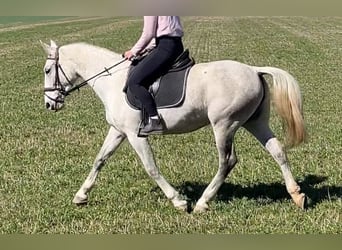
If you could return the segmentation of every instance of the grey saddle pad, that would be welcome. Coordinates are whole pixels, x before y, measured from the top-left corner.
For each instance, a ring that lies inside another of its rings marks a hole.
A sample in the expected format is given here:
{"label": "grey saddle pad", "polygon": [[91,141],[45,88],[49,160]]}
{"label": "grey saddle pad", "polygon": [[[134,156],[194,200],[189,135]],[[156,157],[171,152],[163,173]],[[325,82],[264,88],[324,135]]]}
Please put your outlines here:
{"label": "grey saddle pad", "polygon": [[[188,74],[192,66],[192,65],[179,71],[173,72],[172,71],[159,78],[156,82],[151,85],[149,89],[150,93],[153,95],[158,109],[162,109],[176,107],[182,104],[185,97],[185,93],[187,81]],[[126,99],[130,106],[136,109],[141,109],[141,104],[127,88]]]}

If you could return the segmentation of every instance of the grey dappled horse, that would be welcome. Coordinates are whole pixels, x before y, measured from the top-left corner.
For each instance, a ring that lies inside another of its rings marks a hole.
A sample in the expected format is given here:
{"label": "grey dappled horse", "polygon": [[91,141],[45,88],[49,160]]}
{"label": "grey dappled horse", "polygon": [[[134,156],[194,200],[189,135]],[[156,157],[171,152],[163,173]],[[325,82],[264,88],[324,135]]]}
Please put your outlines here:
{"label": "grey dappled horse", "polygon": [[[229,173],[237,162],[233,141],[236,131],[241,127],[247,129],[265,148],[279,165],[283,175],[288,193],[299,207],[304,208],[306,199],[305,194],[300,192],[300,188],[292,176],[284,148],[273,134],[269,126],[269,122],[271,97],[278,113],[287,128],[287,141],[293,146],[303,142],[306,135],[302,113],[302,101],[299,87],[295,79],[284,70],[272,67],[254,67],[235,61],[224,60],[194,65],[189,72],[185,99],[182,106],[159,110],[165,122],[166,129],[164,134],[171,134],[188,133],[210,124],[213,129],[219,157],[218,171],[194,207],[194,211],[199,212],[208,210],[208,203],[215,195]],[[122,60],[121,55],[106,49],[83,43],[75,43],[59,47],[52,40],[50,45],[41,43],[48,56],[44,67],[45,77],[45,104],[48,109],[56,111],[61,109],[64,104],[64,99],[70,89],[79,87],[75,83],[81,81],[91,87],[104,104],[107,121],[110,127],[108,134],[89,174],[85,181],[73,199],[73,203],[80,204],[88,202],[88,194],[94,185],[97,176],[104,163],[114,152],[126,137],[140,158],[143,165],[149,175],[158,185],[175,207],[183,210],[187,209],[187,202],[165,179],[156,165],[148,138],[138,137],[137,133],[141,118],[140,111],[132,109],[126,102],[125,94],[122,90],[125,83],[130,62]],[[272,93],[263,75],[269,74],[273,78]],[[117,62],[116,67],[107,68]]]}

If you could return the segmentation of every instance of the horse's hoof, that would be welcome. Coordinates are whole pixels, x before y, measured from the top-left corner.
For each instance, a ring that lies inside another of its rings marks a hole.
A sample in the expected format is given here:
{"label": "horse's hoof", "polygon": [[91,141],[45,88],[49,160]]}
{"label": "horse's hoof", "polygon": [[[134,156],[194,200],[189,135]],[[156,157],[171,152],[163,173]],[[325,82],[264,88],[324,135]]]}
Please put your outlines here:
{"label": "horse's hoof", "polygon": [[202,205],[196,204],[196,205],[194,209],[193,210],[194,213],[203,213],[209,210],[209,206],[205,203],[206,204],[200,204]]}
{"label": "horse's hoof", "polygon": [[178,201],[173,201],[173,204],[176,209],[184,212],[188,211],[188,204],[186,200],[176,200]]}
{"label": "horse's hoof", "polygon": [[81,197],[77,195],[76,194],[72,202],[77,205],[86,205],[88,202],[88,197],[86,196]]}
{"label": "horse's hoof", "polygon": [[307,210],[310,205],[311,201],[308,196],[307,197],[304,193],[303,196],[302,202],[300,208],[304,210]]}
{"label": "horse's hoof", "polygon": [[293,194],[292,197],[296,205],[300,208],[304,210],[308,208],[308,200],[307,196],[303,193],[299,193],[297,194]]}

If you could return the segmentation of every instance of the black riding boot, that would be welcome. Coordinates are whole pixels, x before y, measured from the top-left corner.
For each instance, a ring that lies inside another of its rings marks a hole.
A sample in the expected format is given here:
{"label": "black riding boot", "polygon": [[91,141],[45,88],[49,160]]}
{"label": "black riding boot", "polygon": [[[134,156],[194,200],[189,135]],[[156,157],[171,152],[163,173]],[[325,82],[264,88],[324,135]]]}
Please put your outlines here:
{"label": "black riding boot", "polygon": [[152,118],[150,117],[147,124],[143,127],[140,130],[139,135],[143,136],[151,134],[159,134],[163,132],[164,128],[162,121],[162,120],[160,117],[156,118]]}

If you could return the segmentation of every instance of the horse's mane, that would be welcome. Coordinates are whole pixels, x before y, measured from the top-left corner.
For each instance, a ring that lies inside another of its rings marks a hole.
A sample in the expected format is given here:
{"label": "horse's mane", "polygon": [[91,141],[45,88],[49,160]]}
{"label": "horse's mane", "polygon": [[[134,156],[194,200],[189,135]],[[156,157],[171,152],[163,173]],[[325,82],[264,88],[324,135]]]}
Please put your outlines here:
{"label": "horse's mane", "polygon": [[120,54],[117,53],[109,49],[102,47],[83,42],[76,42],[78,43],[73,43],[61,46],[60,50],[64,51],[63,50],[65,49],[68,50],[68,53],[75,53],[79,56],[84,53],[87,52],[87,54],[91,54],[95,56],[107,57],[107,56],[111,58],[116,57],[120,57]]}

